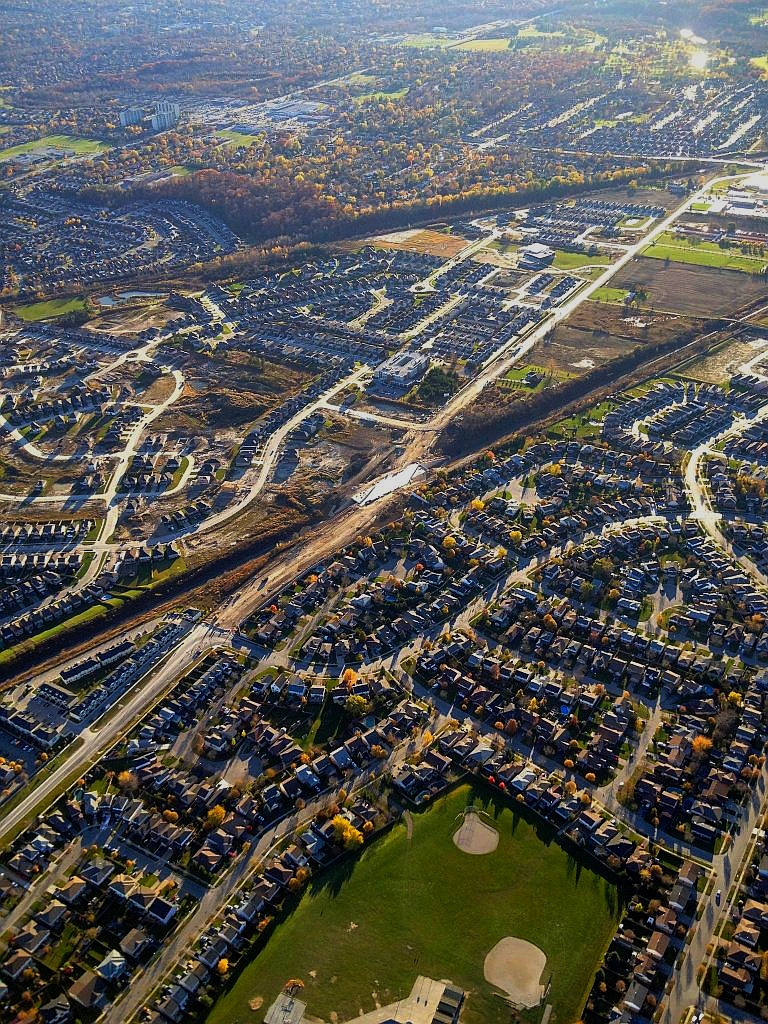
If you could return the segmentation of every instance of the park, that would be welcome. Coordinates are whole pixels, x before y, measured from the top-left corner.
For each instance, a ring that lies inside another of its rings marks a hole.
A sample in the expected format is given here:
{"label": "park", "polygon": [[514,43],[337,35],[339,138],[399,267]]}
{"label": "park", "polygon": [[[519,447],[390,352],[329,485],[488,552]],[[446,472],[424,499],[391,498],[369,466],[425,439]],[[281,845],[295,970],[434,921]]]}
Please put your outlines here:
{"label": "park", "polygon": [[[462,1019],[471,1024],[509,1021],[508,987],[487,982],[486,957],[495,950],[492,977],[496,977],[500,952],[507,951],[515,939],[521,948],[536,947],[542,954],[541,984],[547,991],[542,1005],[526,1011],[525,1020],[539,1020],[547,1003],[552,1004],[552,1021],[567,1024],[578,1019],[597,966],[615,929],[622,901],[617,887],[557,844],[549,833],[532,826],[504,800],[498,801],[484,786],[461,785],[412,818],[412,828],[401,822],[355,857],[317,874],[294,910],[277,926],[211,1012],[207,1024],[243,1024],[257,1020],[252,1006],[269,1005],[290,977],[302,978],[308,1015],[328,1021],[345,1021],[409,994],[417,975],[450,980],[468,993]],[[470,804],[478,815],[470,830],[476,838],[468,844],[466,809]],[[498,831],[498,840],[478,842],[476,837]]]}

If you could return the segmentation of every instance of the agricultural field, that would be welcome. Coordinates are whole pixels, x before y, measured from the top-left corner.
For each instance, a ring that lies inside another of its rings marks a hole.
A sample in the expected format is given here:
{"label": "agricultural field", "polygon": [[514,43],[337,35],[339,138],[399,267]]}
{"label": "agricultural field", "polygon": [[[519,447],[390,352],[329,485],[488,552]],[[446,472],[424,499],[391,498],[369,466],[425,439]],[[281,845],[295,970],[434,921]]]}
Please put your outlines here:
{"label": "agricultural field", "polygon": [[[547,956],[545,975],[552,979],[548,1001],[553,1005],[553,1022],[568,1024],[578,1018],[596,967],[614,930],[621,901],[616,887],[581,864],[502,802],[488,802],[487,790],[463,785],[414,818],[412,839],[402,822],[360,855],[318,875],[291,915],[281,924],[209,1015],[207,1024],[249,1024],[254,1019],[250,1001],[262,999],[267,1006],[290,977],[302,977],[309,1014],[326,1020],[347,1020],[408,994],[417,974],[450,979],[469,993],[462,1019],[468,1024],[498,1024],[509,1019],[509,1009],[483,978],[484,956],[505,936],[520,937],[540,947]],[[456,847],[452,838],[470,801],[488,811],[500,836],[497,850],[483,856],[471,856]]]}

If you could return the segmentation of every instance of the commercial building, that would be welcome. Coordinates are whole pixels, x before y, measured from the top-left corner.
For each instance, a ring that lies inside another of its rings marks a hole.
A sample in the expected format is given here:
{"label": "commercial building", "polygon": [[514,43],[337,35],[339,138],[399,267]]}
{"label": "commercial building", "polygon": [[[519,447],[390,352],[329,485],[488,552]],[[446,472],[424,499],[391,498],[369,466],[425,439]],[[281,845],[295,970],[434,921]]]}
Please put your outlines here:
{"label": "commercial building", "polygon": [[521,250],[518,263],[519,266],[528,269],[540,269],[549,265],[553,262],[555,251],[548,246],[540,243],[534,243],[527,246]]}
{"label": "commercial building", "polygon": [[428,368],[430,361],[428,357],[414,352],[402,352],[393,356],[378,366],[374,374],[372,383],[376,387],[395,387],[402,388],[409,387],[422,377]]}

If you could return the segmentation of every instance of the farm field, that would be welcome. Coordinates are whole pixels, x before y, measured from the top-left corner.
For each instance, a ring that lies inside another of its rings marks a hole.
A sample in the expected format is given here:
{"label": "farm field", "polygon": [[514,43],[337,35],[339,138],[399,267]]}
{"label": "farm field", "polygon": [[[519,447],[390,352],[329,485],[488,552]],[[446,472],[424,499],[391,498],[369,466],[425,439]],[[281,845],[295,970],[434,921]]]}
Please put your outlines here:
{"label": "farm field", "polygon": [[[500,939],[512,935],[538,945],[548,957],[545,975],[553,974],[550,995],[554,1023],[569,1024],[578,1017],[596,967],[615,927],[619,905],[618,888],[583,866],[502,803],[488,803],[489,791],[463,785],[414,818],[411,841],[401,823],[357,857],[319,875],[290,916],[282,923],[209,1015],[207,1024],[249,1024],[254,1020],[249,1001],[262,998],[268,1006],[291,976],[303,978],[309,1015],[327,1020],[347,1020],[408,993],[417,974],[450,979],[468,991],[464,1020],[469,1024],[498,1024],[509,1019],[509,1009],[483,979],[484,957]],[[470,801],[486,808],[500,834],[497,850],[483,856],[471,856],[456,848],[452,838]]]}
{"label": "farm field", "polygon": [[43,138],[6,149],[0,150],[0,161],[10,159],[31,152],[49,147],[56,149],[68,150],[78,154],[94,154],[108,148],[103,143],[90,139],[61,135],[50,135]]}

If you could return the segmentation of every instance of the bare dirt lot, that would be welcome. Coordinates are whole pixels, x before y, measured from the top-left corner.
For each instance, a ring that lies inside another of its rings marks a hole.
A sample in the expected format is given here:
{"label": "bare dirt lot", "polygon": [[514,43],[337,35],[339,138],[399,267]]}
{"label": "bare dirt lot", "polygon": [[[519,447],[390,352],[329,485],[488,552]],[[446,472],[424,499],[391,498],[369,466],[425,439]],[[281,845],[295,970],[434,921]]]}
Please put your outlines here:
{"label": "bare dirt lot", "polygon": [[[720,385],[724,383],[745,364],[750,362],[762,354],[764,358],[768,358],[765,344],[740,340],[734,340],[720,346],[701,359],[694,359],[680,367],[680,375],[699,381]],[[761,365],[765,359],[760,359]]]}
{"label": "bare dirt lot", "polygon": [[459,235],[449,234],[429,229],[414,229],[394,232],[372,238],[368,241],[380,248],[404,250],[419,253],[433,255],[443,258],[448,259],[454,256],[468,244],[467,240]]}
{"label": "bare dirt lot", "polygon": [[121,335],[137,334],[149,327],[163,327],[170,321],[179,316],[178,312],[166,306],[164,301],[153,300],[148,302],[132,303],[128,306],[111,309],[87,324],[87,329],[97,332],[105,332]]}
{"label": "bare dirt lot", "polygon": [[623,339],[632,343],[650,344],[660,342],[698,325],[697,321],[674,314],[650,310],[647,304],[639,308],[624,309],[621,305],[588,301],[582,304],[565,322],[568,327]]}
{"label": "bare dirt lot", "polygon": [[610,282],[611,287],[629,289],[644,287],[648,293],[648,305],[656,309],[697,317],[706,318],[733,315],[745,304],[765,296],[765,282],[756,275],[708,267],[673,263],[666,265],[665,261],[643,257],[630,261]]}
{"label": "bare dirt lot", "polygon": [[176,428],[186,432],[196,431],[199,435],[201,427],[219,430],[231,427],[245,427],[298,391],[311,379],[311,374],[254,357],[234,349],[224,355],[209,360],[187,370],[187,386],[181,398],[155,424],[159,430],[172,430]]}
{"label": "bare dirt lot", "polygon": [[554,332],[552,338],[545,345],[537,346],[533,351],[535,362],[569,374],[582,374],[599,365],[626,353],[637,345],[636,341],[623,338],[597,328],[592,329],[558,326]]}

